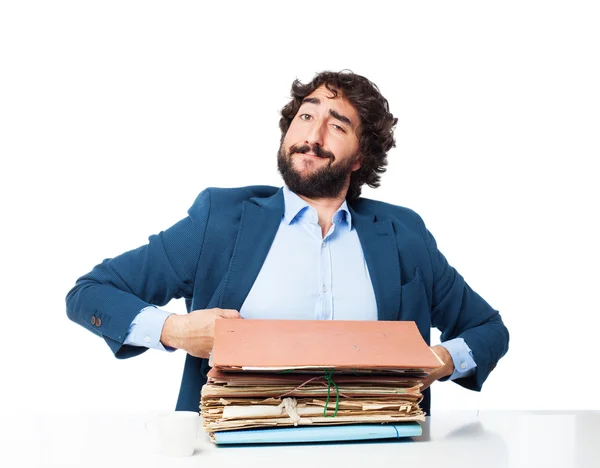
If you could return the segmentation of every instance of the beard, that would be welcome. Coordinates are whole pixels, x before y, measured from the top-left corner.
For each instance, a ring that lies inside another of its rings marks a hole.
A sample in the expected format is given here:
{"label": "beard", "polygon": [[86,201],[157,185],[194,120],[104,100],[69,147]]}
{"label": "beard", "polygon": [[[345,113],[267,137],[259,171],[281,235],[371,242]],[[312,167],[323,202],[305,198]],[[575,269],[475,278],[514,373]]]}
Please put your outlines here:
{"label": "beard", "polygon": [[[282,141],[278,154],[278,169],[289,189],[295,193],[310,198],[337,198],[347,187],[352,170],[352,166],[358,157],[356,153],[346,160],[334,165],[335,157],[331,152],[324,150],[319,146],[315,146],[311,147],[307,145],[298,147],[293,144],[287,153],[284,149]],[[325,166],[317,169],[312,172],[304,175],[297,171],[292,160],[293,153],[306,153],[310,151],[322,158],[329,159],[329,163]]]}

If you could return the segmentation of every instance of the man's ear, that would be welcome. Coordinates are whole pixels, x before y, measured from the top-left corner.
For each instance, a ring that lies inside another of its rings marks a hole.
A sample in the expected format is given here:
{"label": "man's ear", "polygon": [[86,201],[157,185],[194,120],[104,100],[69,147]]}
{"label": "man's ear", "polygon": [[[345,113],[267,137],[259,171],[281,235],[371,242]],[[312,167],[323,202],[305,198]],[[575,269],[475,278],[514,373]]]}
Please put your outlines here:
{"label": "man's ear", "polygon": [[356,159],[356,160],[351,167],[352,172],[357,171],[361,166],[361,158],[359,155]]}

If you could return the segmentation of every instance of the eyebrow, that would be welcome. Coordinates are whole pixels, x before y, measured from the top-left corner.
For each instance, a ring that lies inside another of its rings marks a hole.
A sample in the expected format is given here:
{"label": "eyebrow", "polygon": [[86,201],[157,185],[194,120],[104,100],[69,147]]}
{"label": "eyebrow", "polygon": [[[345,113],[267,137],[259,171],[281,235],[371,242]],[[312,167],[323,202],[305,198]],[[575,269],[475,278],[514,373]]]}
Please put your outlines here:
{"label": "eyebrow", "polygon": [[[331,116],[340,121],[344,123],[345,123],[353,128],[353,126],[351,120],[347,117],[340,114],[334,110],[329,108],[329,112]],[[308,103],[317,105],[321,104],[321,100],[319,98],[315,97],[308,97],[303,99],[302,103]]]}

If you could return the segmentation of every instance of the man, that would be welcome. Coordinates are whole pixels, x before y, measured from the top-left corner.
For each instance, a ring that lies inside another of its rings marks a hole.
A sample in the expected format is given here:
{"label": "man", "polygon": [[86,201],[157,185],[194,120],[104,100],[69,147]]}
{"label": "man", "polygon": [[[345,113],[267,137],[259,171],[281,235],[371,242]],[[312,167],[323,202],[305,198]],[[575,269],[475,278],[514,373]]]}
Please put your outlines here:
{"label": "man", "polygon": [[[322,72],[306,85],[296,81],[292,84],[292,100],[282,110],[278,167],[286,185],[282,188],[255,186],[232,189],[206,189],[198,196],[187,217],[161,233],[151,236],[148,244],[105,261],[77,281],[67,296],[67,314],[71,319],[104,338],[118,359],[131,357],[151,348],[171,350],[179,348],[188,352],[176,409],[198,411],[201,387],[205,383],[216,318],[257,318],[347,320],[414,320],[428,344],[432,325],[442,330],[442,345],[432,347],[444,363],[426,383],[448,378],[469,389],[478,390],[507,349],[509,336],[499,314],[465,283],[464,279],[448,264],[420,217],[409,209],[360,198],[362,184],[378,187],[381,173],[385,171],[387,152],[394,146],[393,129],[398,120],[389,112],[388,103],[371,81],[352,73]],[[181,296],[185,298],[188,315],[174,315],[158,308]],[[428,387],[424,392],[423,409],[429,414],[430,398]]]}

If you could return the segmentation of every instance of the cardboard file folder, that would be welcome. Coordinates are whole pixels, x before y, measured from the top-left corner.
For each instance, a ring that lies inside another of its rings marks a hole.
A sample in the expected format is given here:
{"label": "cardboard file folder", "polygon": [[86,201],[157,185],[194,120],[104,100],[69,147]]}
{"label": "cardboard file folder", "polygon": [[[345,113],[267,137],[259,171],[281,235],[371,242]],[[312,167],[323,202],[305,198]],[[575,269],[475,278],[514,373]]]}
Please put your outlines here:
{"label": "cardboard file folder", "polygon": [[301,427],[241,430],[218,432],[214,434],[214,440],[217,445],[234,444],[253,444],[318,442],[349,441],[386,439],[400,439],[422,435],[422,429],[419,423],[415,422],[394,424],[366,424],[331,426]]}
{"label": "cardboard file folder", "polygon": [[418,370],[429,371],[443,364],[423,339],[414,322],[294,320],[233,320],[221,319],[216,321],[213,354],[213,366],[219,370],[271,371],[333,368],[337,370],[359,371],[395,371]]}

